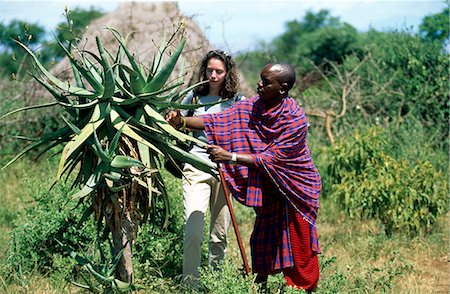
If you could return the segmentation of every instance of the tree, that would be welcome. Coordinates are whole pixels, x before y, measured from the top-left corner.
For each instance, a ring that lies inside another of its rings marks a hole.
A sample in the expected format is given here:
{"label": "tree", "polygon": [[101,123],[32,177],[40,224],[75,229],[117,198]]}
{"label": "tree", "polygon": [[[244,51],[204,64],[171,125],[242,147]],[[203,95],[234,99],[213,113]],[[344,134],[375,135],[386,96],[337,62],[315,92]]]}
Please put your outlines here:
{"label": "tree", "polygon": [[424,39],[431,40],[435,40],[439,41],[443,43],[447,41],[448,42],[450,38],[450,32],[449,17],[450,13],[449,6],[439,13],[432,15],[426,16],[423,20],[419,27],[420,34]]}
{"label": "tree", "polygon": [[314,68],[313,64],[317,66],[326,65],[326,60],[341,63],[344,57],[354,52],[357,47],[358,35],[356,29],[347,23],[343,23],[336,17],[332,17],[328,10],[321,10],[317,13],[308,11],[302,21],[294,20],[287,23],[287,30],[281,35],[274,39],[271,49],[275,57],[280,60],[285,60],[298,68],[301,74],[307,73]]}
{"label": "tree", "polygon": [[[19,45],[31,56],[37,72],[30,74],[55,98],[55,102],[19,109],[6,114],[2,118],[22,110],[61,106],[67,115],[61,117],[67,125],[60,129],[36,139],[5,165],[3,169],[32,150],[42,146],[46,152],[56,146],[63,146],[57,178],[57,182],[65,175],[76,173],[75,185],[82,188],[70,198],[87,206],[85,216],[94,215],[100,231],[112,242],[113,261],[103,267],[95,267],[92,262],[68,248],[71,255],[90,272],[94,275],[100,287],[107,289],[133,289],[134,275],[132,263],[132,248],[140,223],[146,221],[151,217],[162,218],[163,227],[167,225],[169,215],[167,194],[158,164],[160,156],[187,162],[201,170],[212,173],[216,166],[179,148],[176,144],[187,145],[194,143],[205,148],[205,143],[176,130],[166,122],[161,113],[169,108],[189,108],[176,102],[197,84],[180,91],[185,72],[181,69],[178,80],[169,80],[185,44],[184,26],[180,26],[167,41],[164,37],[149,69],[138,62],[126,47],[127,40],[115,29],[109,29],[119,44],[115,57],[105,50],[100,39],[96,37],[98,54],[85,51],[70,42],[67,48],[62,42],[56,41],[71,63],[75,84],[60,80],[50,73],[29,47],[19,41]],[[155,203],[163,201],[164,205],[164,215],[156,214]]]}
{"label": "tree", "polygon": [[[1,51],[0,56],[0,66],[2,69],[0,73],[6,75],[17,74],[17,72],[25,63],[25,58],[26,54],[24,50],[16,45],[15,40],[21,41],[27,44],[34,49],[43,42],[46,34],[45,29],[36,23],[30,23],[20,20],[11,20],[8,24],[0,23],[0,47]],[[42,60],[45,62],[48,60]]]}

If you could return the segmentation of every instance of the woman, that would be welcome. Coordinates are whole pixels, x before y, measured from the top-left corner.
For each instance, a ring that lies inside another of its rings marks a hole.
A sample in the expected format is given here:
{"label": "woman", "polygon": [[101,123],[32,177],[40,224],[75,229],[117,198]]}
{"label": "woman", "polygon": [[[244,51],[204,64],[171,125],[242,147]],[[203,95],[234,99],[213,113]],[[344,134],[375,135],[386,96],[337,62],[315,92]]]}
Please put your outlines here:
{"label": "woman", "polygon": [[[189,164],[185,164],[183,171],[184,176],[182,181],[185,229],[183,249],[183,277],[188,284],[194,287],[198,287],[199,268],[201,261],[201,248],[203,240],[205,217],[208,205],[210,209],[210,232],[208,264],[214,267],[225,257],[227,242],[227,232],[231,220],[225,197],[219,181],[211,175],[195,168]],[[244,98],[237,90],[239,83],[236,66],[230,55],[222,51],[215,50],[207,53],[200,65],[198,73],[198,81],[204,81],[208,79],[209,83],[199,86],[196,90],[189,92],[183,100],[182,104],[205,104],[220,101],[224,101],[216,105],[200,107],[190,111],[186,110],[182,112],[183,116],[194,116],[202,114],[219,112],[228,108],[234,103]],[[210,161],[205,149],[194,146],[190,152],[206,160]],[[204,131],[195,130],[192,135],[198,139],[207,142],[207,137]]]}

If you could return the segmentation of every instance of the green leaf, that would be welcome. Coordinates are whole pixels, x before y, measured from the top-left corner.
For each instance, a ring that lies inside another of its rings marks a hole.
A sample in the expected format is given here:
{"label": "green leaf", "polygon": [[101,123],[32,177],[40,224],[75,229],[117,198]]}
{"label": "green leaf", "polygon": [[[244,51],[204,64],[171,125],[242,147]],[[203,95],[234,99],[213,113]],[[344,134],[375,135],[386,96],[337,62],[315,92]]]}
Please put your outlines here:
{"label": "green leaf", "polygon": [[207,143],[206,143],[186,134],[178,131],[174,128],[168,123],[166,121],[161,114],[148,105],[145,105],[144,108],[145,112],[148,114],[149,118],[153,121],[162,129],[167,133],[171,135],[177,139],[183,142],[190,141],[196,144],[201,147],[206,147]]}
{"label": "green leaf", "polygon": [[156,91],[164,86],[173,70],[184,47],[186,41],[187,40],[183,38],[175,52],[174,52],[165,65],[153,78],[144,88],[143,91],[145,93],[151,92],[155,92]]}
{"label": "green leaf", "polygon": [[145,166],[140,160],[132,158],[132,157],[121,155],[116,155],[113,159],[110,164],[112,167],[119,168],[129,168],[133,166],[136,166],[140,168],[145,168]]}
{"label": "green leaf", "polygon": [[149,142],[132,130],[121,118],[117,112],[113,109],[111,109],[111,114],[110,112],[111,120],[111,121],[113,125],[117,130],[122,129],[123,134],[124,134],[133,139],[144,144],[149,147],[156,152],[161,155],[163,155],[163,153],[153,144]]}
{"label": "green leaf", "polygon": [[[32,74],[30,74],[30,75],[50,92],[58,102],[59,103],[64,102],[71,105],[69,99],[61,93],[58,91],[48,83],[45,81]],[[72,109],[65,107],[66,110],[72,117],[77,118],[77,112]]]}
{"label": "green leaf", "polygon": [[103,72],[104,76],[104,92],[101,98],[102,99],[106,99],[110,98],[114,95],[115,89],[115,84],[114,73],[112,68],[110,64],[106,53],[101,42],[101,41],[97,35],[96,37],[96,41],[98,49],[100,54],[101,60],[101,64],[104,70]]}
{"label": "green leaf", "polygon": [[103,174],[108,171],[108,166],[104,163],[100,163],[96,168],[95,170],[88,179],[82,189],[73,195],[72,194],[71,200],[74,200],[86,197],[87,196],[95,190],[96,188],[100,183]]}
{"label": "green leaf", "polygon": [[136,88],[142,89],[145,85],[145,80],[143,75],[139,66],[136,62],[134,56],[131,54],[126,45],[126,40],[124,40],[120,33],[115,29],[108,27],[106,28],[111,31],[114,37],[115,37],[122,47],[136,75],[136,81],[139,86]]}
{"label": "green leaf", "polygon": [[178,101],[183,97],[190,91],[194,89],[203,84],[205,84],[209,82],[210,81],[204,81],[197,83],[191,86],[190,86],[182,91],[178,93],[172,95],[167,98],[170,100],[170,102],[174,102]]}
{"label": "green leaf", "polygon": [[1,120],[9,116],[10,115],[23,111],[29,110],[32,109],[36,109],[50,107],[58,104],[58,102],[52,102],[43,104],[37,105],[35,105],[19,108],[7,113],[0,117],[0,121]]}
{"label": "green leaf", "polygon": [[54,140],[61,137],[66,138],[71,133],[69,127],[65,127],[46,135],[41,138],[41,140],[34,142],[27,146],[18,153],[14,158],[9,161],[3,166],[1,170],[3,170],[27,153],[32,150],[42,145],[47,144]]}
{"label": "green leaf", "polygon": [[92,92],[82,88],[77,87],[61,81],[49,72],[47,70],[40,62],[36,56],[34,54],[27,46],[22,43],[18,41],[14,40],[17,43],[31,56],[34,62],[42,73],[56,86],[61,89],[73,95],[79,96],[94,97],[96,96],[96,94]]}
{"label": "green leaf", "polygon": [[97,95],[102,95],[104,91],[104,87],[102,85],[100,80],[96,79],[97,78],[92,75],[92,73],[87,70],[81,65],[61,42],[55,35],[55,38],[57,42],[60,47],[65,53],[67,57],[68,57],[73,68],[75,68],[88,82],[94,89],[95,90]]}
{"label": "green leaf", "polygon": [[166,33],[164,30],[160,46],[157,51],[152,60],[151,68],[147,77],[146,83],[149,83],[153,77],[160,69],[160,67],[164,51],[168,48],[168,43],[166,39]]}
{"label": "green leaf", "polygon": [[66,160],[70,158],[74,152],[80,148],[85,145],[86,140],[90,137],[97,128],[101,126],[105,119],[106,111],[106,103],[100,103],[95,106],[93,113],[89,122],[84,127],[78,135],[74,136],[71,141],[68,142],[63,151],[61,158],[58,172],[57,179],[59,179],[63,172]]}

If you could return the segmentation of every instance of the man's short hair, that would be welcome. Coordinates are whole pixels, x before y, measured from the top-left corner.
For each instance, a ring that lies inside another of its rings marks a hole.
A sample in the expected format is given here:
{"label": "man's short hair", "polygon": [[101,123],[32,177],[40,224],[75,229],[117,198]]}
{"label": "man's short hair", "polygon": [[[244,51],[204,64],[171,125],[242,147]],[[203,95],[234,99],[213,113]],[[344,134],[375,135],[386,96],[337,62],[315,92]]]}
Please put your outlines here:
{"label": "man's short hair", "polygon": [[288,92],[294,86],[296,79],[296,74],[294,68],[289,64],[285,62],[273,62],[272,65],[273,66],[281,67],[280,68],[278,76],[279,78],[279,82],[283,83],[287,83],[288,87]]}

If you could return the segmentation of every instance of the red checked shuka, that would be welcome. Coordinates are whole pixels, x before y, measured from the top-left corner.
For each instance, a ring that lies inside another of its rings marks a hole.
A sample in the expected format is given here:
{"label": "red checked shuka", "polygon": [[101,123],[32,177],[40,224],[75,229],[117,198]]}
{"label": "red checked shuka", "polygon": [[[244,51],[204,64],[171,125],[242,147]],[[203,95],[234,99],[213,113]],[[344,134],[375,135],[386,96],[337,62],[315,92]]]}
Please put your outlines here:
{"label": "red checked shuka", "polygon": [[[223,164],[225,178],[232,194],[238,201],[247,206],[254,207],[257,215],[251,241],[253,273],[270,274],[295,266],[289,227],[288,223],[306,221],[309,226],[308,250],[314,254],[320,253],[315,222],[319,205],[319,196],[321,188],[321,178],[311,158],[307,140],[308,123],[304,112],[293,98],[284,98],[281,104],[267,111],[258,95],[237,103],[223,112],[202,116],[210,144],[218,145],[230,152],[252,155],[256,169],[240,165]],[[291,213],[300,217],[290,217]]]}

